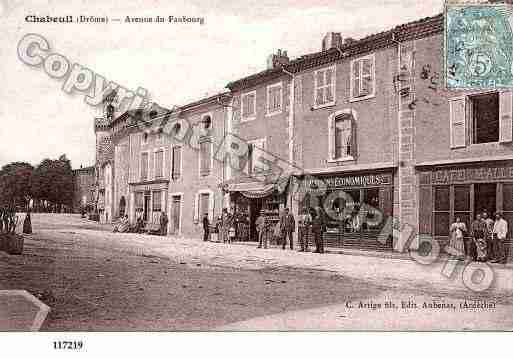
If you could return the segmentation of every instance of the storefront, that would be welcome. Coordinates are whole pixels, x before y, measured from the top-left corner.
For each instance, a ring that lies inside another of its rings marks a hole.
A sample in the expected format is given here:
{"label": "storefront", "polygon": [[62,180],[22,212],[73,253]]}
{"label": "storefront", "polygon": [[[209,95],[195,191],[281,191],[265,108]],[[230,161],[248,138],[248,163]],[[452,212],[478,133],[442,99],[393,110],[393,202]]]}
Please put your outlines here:
{"label": "storefront", "polygon": [[144,222],[157,224],[160,223],[161,212],[166,211],[168,187],[168,180],[162,180],[160,181],[155,181],[140,183],[130,183],[130,189],[133,206],[130,216],[130,220],[133,224],[137,218],[142,217]]}
{"label": "storefront", "polygon": [[299,205],[300,215],[311,208],[319,206],[323,209],[326,217],[327,229],[325,236],[325,242],[327,246],[341,247],[346,246],[371,249],[392,249],[392,239],[388,230],[385,225],[393,213],[393,172],[383,172],[344,174],[335,174],[310,176],[303,185],[305,192],[301,197]]}
{"label": "storefront", "polygon": [[225,187],[225,191],[230,194],[231,211],[237,219],[237,234],[238,240],[247,241],[257,241],[258,239],[255,222],[261,211],[264,211],[267,220],[278,223],[280,212],[287,206],[287,197],[283,190],[279,191],[277,185],[273,183],[269,184],[265,184],[260,182],[254,182],[250,183],[236,183],[230,184]]}
{"label": "storefront", "polygon": [[508,238],[510,238],[513,224],[513,162],[509,161],[461,165],[422,167],[418,168],[419,186],[419,233],[432,235],[438,240],[444,242],[448,240],[450,224],[458,217],[469,227],[476,214],[486,212],[492,217],[497,210],[503,212],[505,220],[510,224]]}

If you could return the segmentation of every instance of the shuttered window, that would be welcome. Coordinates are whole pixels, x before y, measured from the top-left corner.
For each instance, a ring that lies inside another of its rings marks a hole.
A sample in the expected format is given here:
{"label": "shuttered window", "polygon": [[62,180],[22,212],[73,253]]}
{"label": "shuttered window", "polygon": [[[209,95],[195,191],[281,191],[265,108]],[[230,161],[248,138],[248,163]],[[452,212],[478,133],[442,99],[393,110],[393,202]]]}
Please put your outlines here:
{"label": "shuttered window", "polygon": [[457,98],[449,100],[450,110],[450,134],[451,138],[450,144],[452,148],[464,147],[466,144],[466,98]]}
{"label": "shuttered window", "polygon": [[282,85],[283,84],[279,83],[277,84],[271,85],[267,87],[267,113],[270,114],[277,113],[281,111],[282,107]]}
{"label": "shuttered window", "polygon": [[315,79],[315,102],[316,106],[328,105],[334,103],[335,99],[335,67],[333,66],[328,68],[319,70],[314,73]]}
{"label": "shuttered window", "polygon": [[164,153],[164,151],[162,150],[157,150],[159,151],[155,152],[155,178],[162,178],[163,176]]}
{"label": "shuttered window", "polygon": [[205,141],[200,143],[200,176],[206,176],[210,175],[211,171],[211,166],[212,156],[211,151],[212,143],[209,141]]}
{"label": "shuttered window", "polygon": [[147,152],[145,152],[141,154],[141,172],[140,170],[141,176],[141,180],[147,180],[148,178],[148,171],[149,157]]}
{"label": "shuttered window", "polygon": [[172,179],[179,179],[181,175],[181,153],[182,149],[181,146],[174,146],[172,149]]}
{"label": "shuttered window", "polygon": [[500,129],[499,142],[509,142],[513,141],[513,123],[512,114],[513,108],[512,91],[502,91],[499,96],[499,113]]}
{"label": "shuttered window", "polygon": [[241,106],[242,120],[248,120],[253,118],[256,114],[256,92],[250,92],[252,93],[243,94],[242,97]]}
{"label": "shuttered window", "polygon": [[351,99],[359,99],[374,96],[375,90],[375,61],[374,54],[360,59],[354,60],[351,64]]}

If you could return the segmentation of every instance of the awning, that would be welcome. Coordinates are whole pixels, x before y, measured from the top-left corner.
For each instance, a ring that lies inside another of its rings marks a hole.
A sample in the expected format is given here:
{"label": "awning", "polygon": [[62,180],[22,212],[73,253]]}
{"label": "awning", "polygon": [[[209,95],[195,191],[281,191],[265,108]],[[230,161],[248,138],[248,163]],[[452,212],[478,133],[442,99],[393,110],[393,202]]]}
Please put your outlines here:
{"label": "awning", "polygon": [[285,190],[288,183],[288,177],[279,180],[275,182],[237,182],[225,183],[223,187],[224,191],[229,192],[239,192],[244,196],[248,198],[261,198],[266,197],[275,193],[283,193]]}

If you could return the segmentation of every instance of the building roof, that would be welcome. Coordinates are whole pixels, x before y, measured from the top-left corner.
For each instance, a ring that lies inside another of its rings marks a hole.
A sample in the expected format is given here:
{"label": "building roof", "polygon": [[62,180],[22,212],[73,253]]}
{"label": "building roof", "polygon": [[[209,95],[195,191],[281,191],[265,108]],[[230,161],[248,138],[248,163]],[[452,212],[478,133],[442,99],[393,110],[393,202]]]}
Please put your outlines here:
{"label": "building roof", "polygon": [[[443,13],[438,15],[424,18],[397,26],[391,29],[343,44],[339,49],[333,48],[323,51],[304,55],[291,61],[282,68],[288,72],[297,73],[312,68],[330,63],[345,58],[361,54],[383,48],[397,45],[397,42],[407,41],[427,37],[439,33],[443,31]],[[274,68],[262,71],[229,83],[227,87],[233,91],[257,85],[257,84],[282,76],[285,72],[280,68]]]}

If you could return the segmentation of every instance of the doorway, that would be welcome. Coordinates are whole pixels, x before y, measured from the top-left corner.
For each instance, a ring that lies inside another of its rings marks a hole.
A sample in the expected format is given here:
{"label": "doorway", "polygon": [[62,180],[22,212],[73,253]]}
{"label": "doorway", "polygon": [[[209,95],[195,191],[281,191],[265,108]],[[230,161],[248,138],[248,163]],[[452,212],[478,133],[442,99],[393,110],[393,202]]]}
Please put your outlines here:
{"label": "doorway", "polygon": [[171,232],[176,235],[180,234],[181,212],[181,205],[182,199],[181,195],[173,195],[172,198],[172,210],[171,217],[172,221],[171,226]]}
{"label": "doorway", "polygon": [[150,206],[151,200],[151,196],[150,192],[145,192],[144,195],[144,204],[143,219],[146,223],[148,221],[149,217]]}
{"label": "doorway", "polygon": [[259,198],[257,199],[253,199],[249,201],[249,212],[250,234],[250,240],[254,241],[258,241],[258,235],[255,222],[260,213],[262,209],[263,200]]}
{"label": "doorway", "polygon": [[496,210],[496,192],[497,184],[493,183],[482,183],[478,184],[475,184],[474,191],[474,214],[485,212],[484,211],[488,212],[488,216],[493,216]]}

